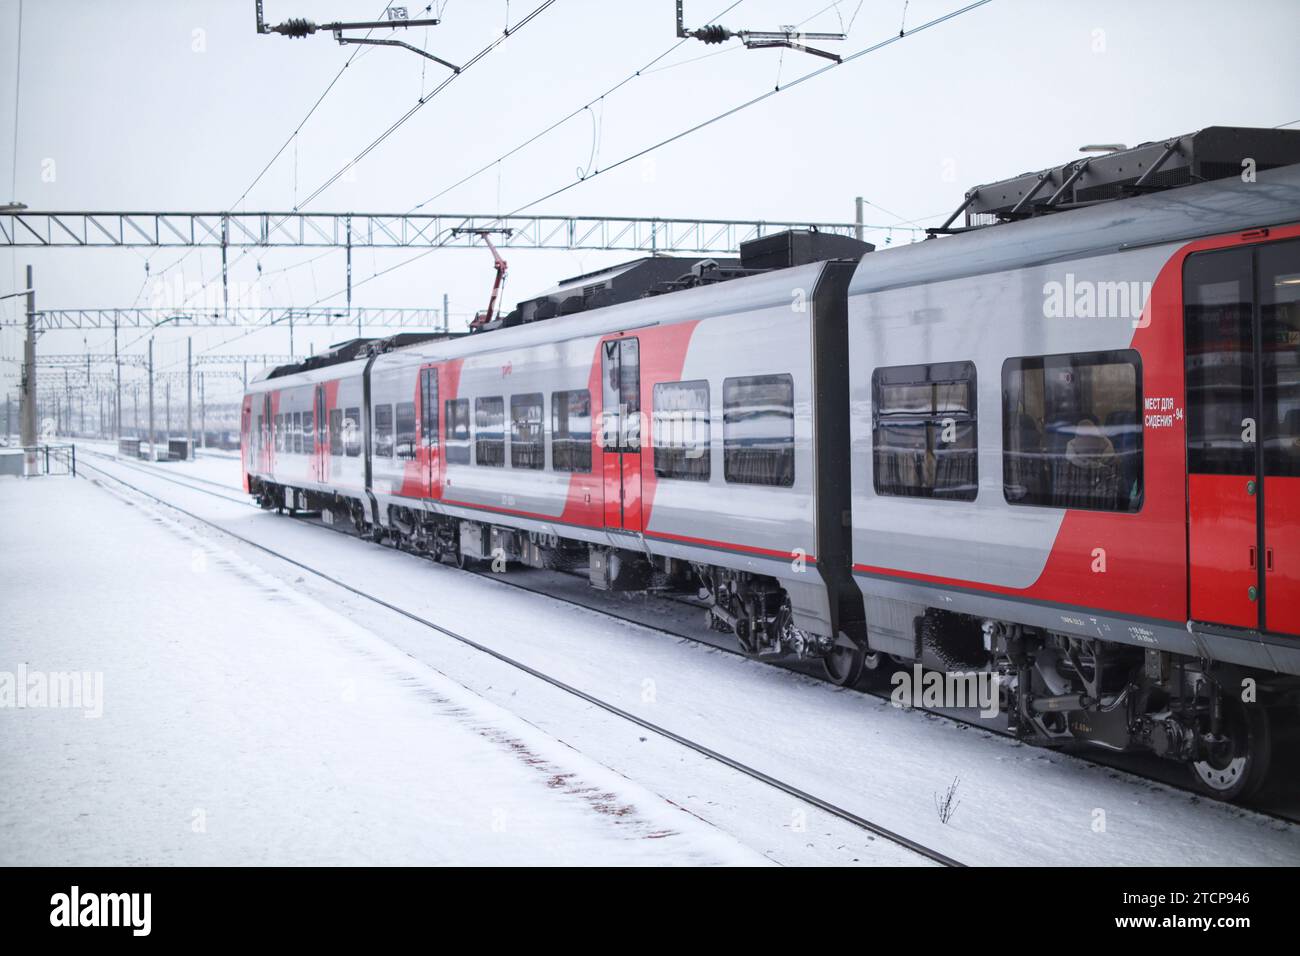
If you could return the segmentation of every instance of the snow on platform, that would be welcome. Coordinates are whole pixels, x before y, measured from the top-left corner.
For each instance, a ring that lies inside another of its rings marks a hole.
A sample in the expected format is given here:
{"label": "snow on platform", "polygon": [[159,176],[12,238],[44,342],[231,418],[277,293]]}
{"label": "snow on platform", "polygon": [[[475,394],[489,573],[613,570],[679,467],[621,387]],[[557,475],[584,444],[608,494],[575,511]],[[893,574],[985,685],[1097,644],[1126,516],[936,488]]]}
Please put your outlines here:
{"label": "snow on platform", "polygon": [[[491,576],[477,576],[254,507],[217,486],[239,485],[238,462],[203,461],[148,466],[87,455],[87,471],[111,488],[111,474],[209,521],[470,638],[595,696],[972,865],[1294,865],[1300,861],[1300,827],[1283,820],[1207,801],[1188,792],[923,713],[895,709],[884,701],[520,589]],[[317,607],[382,635],[385,658],[395,647],[404,666],[432,668],[537,730],[698,818],[775,862],[790,864],[915,864],[915,856],[461,644],[153,502],[127,493],[149,519],[127,526],[119,553],[148,553],[144,531],[183,535],[184,555],[194,546],[234,556],[265,591],[242,591],[230,606],[251,613],[259,595],[272,604],[283,601],[286,588]],[[936,818],[935,798],[958,778],[960,809],[947,824]],[[0,481],[0,519],[28,505],[8,500]],[[276,733],[249,732],[244,746],[255,752]],[[216,697],[237,695],[224,685],[211,690]],[[0,845],[6,819],[0,795]],[[103,492],[104,500],[128,511],[115,497]],[[44,547],[59,548],[57,537],[46,537]],[[176,572],[167,582],[194,580]]]}
{"label": "snow on platform", "polygon": [[[33,690],[44,676],[72,672],[92,674],[79,708],[16,704],[13,679],[0,694],[0,864],[752,864],[766,861],[741,843],[507,713],[221,546],[79,478],[0,482],[0,588],[0,678],[22,675]],[[94,692],[96,674],[102,679],[102,700]]]}

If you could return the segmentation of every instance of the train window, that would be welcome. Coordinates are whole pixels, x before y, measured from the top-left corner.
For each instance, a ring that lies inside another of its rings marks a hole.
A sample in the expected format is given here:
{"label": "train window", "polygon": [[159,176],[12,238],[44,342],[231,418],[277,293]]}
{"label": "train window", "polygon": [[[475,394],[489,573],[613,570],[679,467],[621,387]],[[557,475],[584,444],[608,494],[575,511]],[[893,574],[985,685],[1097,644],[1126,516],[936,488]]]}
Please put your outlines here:
{"label": "train window", "polygon": [[707,481],[710,476],[710,442],[709,387],[706,381],[656,383],[653,388],[653,407],[652,430],[655,474],[660,477]]}
{"label": "train window", "polygon": [[1262,354],[1263,436],[1264,470],[1266,476],[1300,478],[1300,240],[1272,243],[1259,247],[1257,260],[1260,273],[1260,315],[1264,348]]}
{"label": "train window", "polygon": [[873,484],[876,494],[973,501],[978,491],[977,447],[976,371],[972,362],[953,362],[877,369],[872,374]]}
{"label": "train window", "polygon": [[394,450],[393,425],[393,409],[391,404],[374,405],[372,425],[373,423],[372,458],[392,458]]}
{"label": "train window", "polygon": [[1253,475],[1257,468],[1255,444],[1243,441],[1243,421],[1255,418],[1255,370],[1253,324],[1254,299],[1254,273],[1251,249],[1241,248],[1188,256],[1184,270],[1184,289],[1188,465],[1191,473]]}
{"label": "train window", "polygon": [[278,414],[274,416],[273,423],[274,437],[273,441],[274,447],[277,452],[284,452],[284,447],[283,414]]}
{"label": "train window", "polygon": [[342,426],[345,455],[349,457],[359,457],[361,452],[361,423],[359,407],[348,407],[345,412]]}
{"label": "train window", "polygon": [[329,454],[335,457],[343,456],[343,409],[336,408],[330,410],[328,416]]}
{"label": "train window", "polygon": [[726,378],[723,383],[724,443],[724,475],[726,482],[791,487],[794,482],[794,408],[792,375],[787,374]]}
{"label": "train window", "polygon": [[591,472],[591,432],[592,422],[590,390],[582,390],[560,391],[552,393],[552,465],[555,471],[586,473]]}
{"label": "train window", "polygon": [[312,411],[306,411],[302,413],[302,434],[303,452],[310,455],[314,453],[313,422],[313,415]]}
{"label": "train window", "polygon": [[467,464],[471,463],[469,399],[446,400],[444,410],[447,431],[445,461],[450,464]]}
{"label": "train window", "polygon": [[396,427],[396,458],[403,460],[414,460],[416,456],[416,427],[415,406],[414,402],[396,403],[395,409]]}
{"label": "train window", "polygon": [[434,369],[424,369],[421,373],[421,430],[423,443],[427,446],[433,447],[437,445],[439,439],[438,402],[438,371]]}
{"label": "train window", "polygon": [[603,406],[601,440],[603,449],[608,452],[637,453],[640,449],[640,386],[639,341],[636,337],[604,341],[602,362],[603,376],[602,400]]}
{"label": "train window", "polygon": [[292,453],[299,454],[303,453],[303,446],[301,426],[301,413],[292,413],[292,423],[290,428],[292,444]]}
{"label": "train window", "polygon": [[512,468],[541,469],[544,465],[543,420],[544,416],[543,399],[541,392],[511,396],[511,430],[510,455]]}
{"label": "train window", "polygon": [[1008,503],[1136,513],[1142,504],[1143,476],[1140,355],[1132,350],[1007,359],[1002,369],[1004,494]]}
{"label": "train window", "polygon": [[484,397],[475,399],[475,462],[481,466],[504,467],[505,456],[504,451],[504,401],[502,397]]}

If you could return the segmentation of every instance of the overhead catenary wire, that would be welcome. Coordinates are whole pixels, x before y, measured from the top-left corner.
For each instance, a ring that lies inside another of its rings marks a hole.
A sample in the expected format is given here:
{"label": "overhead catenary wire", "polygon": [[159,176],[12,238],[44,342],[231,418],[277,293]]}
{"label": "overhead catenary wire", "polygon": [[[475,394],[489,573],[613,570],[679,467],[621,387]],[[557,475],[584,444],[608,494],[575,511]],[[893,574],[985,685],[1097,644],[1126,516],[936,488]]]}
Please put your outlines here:
{"label": "overhead catenary wire", "polygon": [[[689,38],[679,39],[652,59],[605,90],[505,152],[453,183],[410,208],[406,214],[414,213],[436,200],[492,169],[499,169],[503,162],[596,105],[602,104],[605,99],[629,83],[641,76],[715,56],[732,50],[719,51],[656,69],[651,68],[689,41]],[[422,258],[430,252],[445,246],[445,240],[435,246],[371,276],[353,283],[354,289],[375,278]],[[716,21],[742,4],[745,0],[735,0],[710,19]],[[315,301],[314,306],[343,293],[337,291]]]}
{"label": "overhead catenary wire", "polygon": [[[975,0],[969,4],[933,18],[904,33],[895,34],[845,57],[839,62],[829,63],[739,104],[630,154],[603,168],[593,170],[587,175],[555,189],[493,220],[499,222],[542,203],[600,175],[627,164],[739,113],[746,109],[837,68],[876,52],[893,44],[963,15],[987,4],[992,0]],[[435,245],[352,284],[353,289],[422,259],[428,255],[445,247],[449,236]],[[500,158],[507,156],[586,109],[589,104],[584,105]],[[219,348],[259,331],[263,327],[257,327],[203,351]],[[342,294],[345,290],[340,290],[316,299],[311,305],[318,305]],[[616,89],[637,76],[639,72],[615,85]],[[651,65],[672,52],[671,48],[654,60]],[[492,168],[499,159],[482,168]],[[416,207],[431,201],[435,196]]]}
{"label": "overhead catenary wire", "polygon": [[[421,95],[416,103],[352,159],[302,201],[294,206],[295,211],[304,208],[345,174],[413,116],[420,109],[450,85],[454,80],[492,52],[553,4],[557,0],[545,0],[514,25],[510,26],[507,12],[507,22],[502,33],[467,61],[459,70],[448,77],[426,95]],[[209,348],[218,348],[245,337],[258,329],[254,329]],[[249,253],[247,249],[231,265],[235,265]],[[304,261],[301,265],[309,265],[315,258]],[[316,302],[334,297],[326,296]]]}
{"label": "overhead catenary wire", "polygon": [[[462,65],[460,70],[445,79],[429,93],[418,98],[417,102],[351,160],[332,175],[301,202],[295,201],[294,210],[299,210],[305,207],[344,175],[406,122],[420,109],[445,89],[457,78],[493,51],[554,3],[557,0],[545,0],[512,27],[508,22],[502,33]],[[230,265],[231,269],[248,255],[249,250],[245,249]],[[277,228],[286,220],[282,220],[271,228]],[[315,260],[307,260],[306,265]]]}
{"label": "overhead catenary wire", "polygon": [[295,211],[308,205],[383,142],[425,105],[471,68],[551,6],[557,0],[544,0],[513,27],[507,27],[501,34],[462,65],[460,70],[446,78],[427,95],[419,97],[416,103],[346,164],[318,187],[299,204],[295,207]]}
{"label": "overhead catenary wire", "polygon": [[[544,128],[482,166],[412,207],[407,213],[415,212],[494,167],[565,124],[637,78],[651,71],[653,66],[689,41],[685,39],[679,39],[660,54],[601,93],[587,101]],[[745,0],[736,0],[711,19],[717,20],[741,4]]]}
{"label": "overhead catenary wire", "polygon": [[891,36],[845,57],[840,62],[831,62],[782,85],[776,87],[626,156],[601,169],[594,170],[584,178],[577,179],[515,209],[502,218],[516,215],[565,192],[604,173],[620,167],[739,113],[746,109],[815,78],[919,33],[965,14],[992,2],[992,0],[975,0],[967,5],[927,21],[909,31]]}
{"label": "overhead catenary wire", "polygon": [[[624,165],[738,113],[745,109],[834,69],[861,58],[899,41],[958,17],[987,4],[992,0],[977,0],[971,3],[925,22],[903,34],[894,35],[851,54],[838,63],[830,63],[801,76],[784,85],[765,92],[699,123],[622,158],[612,164],[562,186],[497,218],[494,222],[500,222],[593,179],[598,175]],[[445,246],[446,239],[366,279],[353,282],[353,290],[371,280],[417,261]],[[312,305],[317,305],[341,294],[344,289],[316,300]]]}
{"label": "overhead catenary wire", "polygon": [[[342,77],[347,69],[362,51],[370,48],[358,46],[351,53],[323,91],[286,139],[230,207],[232,209],[237,208],[262,179],[291,143],[295,141],[301,131]],[[368,38],[373,32],[373,28],[364,35]],[[382,8],[375,19],[384,13]]]}
{"label": "overhead catenary wire", "polygon": [[[737,47],[713,52],[687,60],[654,69],[655,65],[689,41],[689,39],[678,39],[673,44],[643,65],[596,96],[590,99],[505,152],[410,208],[406,214],[414,213],[452,191],[493,169],[499,169],[503,162],[596,105],[602,104],[603,100],[640,76],[669,69],[743,48]],[[740,5],[745,0],[735,0],[711,19],[717,20]],[[286,267],[283,271],[295,269],[312,262],[315,258]]]}
{"label": "overhead catenary wire", "polygon": [[[343,76],[345,72],[361,53],[369,51],[370,47],[357,47],[349,55],[343,64],[286,139],[229,208],[236,209],[257,185],[290,145],[295,145],[295,183],[297,158],[296,145],[299,134]],[[196,250],[192,247],[179,255],[174,261],[152,276],[156,282],[173,269],[183,264]],[[149,268],[152,263],[152,256],[146,259],[146,285],[150,279]],[[240,262],[248,254],[246,249],[234,262]],[[200,294],[208,288],[206,282],[196,294]],[[188,305],[191,296],[187,296],[182,305]],[[376,15],[376,19],[383,14],[384,7]],[[366,32],[366,38],[373,33],[372,29]]]}

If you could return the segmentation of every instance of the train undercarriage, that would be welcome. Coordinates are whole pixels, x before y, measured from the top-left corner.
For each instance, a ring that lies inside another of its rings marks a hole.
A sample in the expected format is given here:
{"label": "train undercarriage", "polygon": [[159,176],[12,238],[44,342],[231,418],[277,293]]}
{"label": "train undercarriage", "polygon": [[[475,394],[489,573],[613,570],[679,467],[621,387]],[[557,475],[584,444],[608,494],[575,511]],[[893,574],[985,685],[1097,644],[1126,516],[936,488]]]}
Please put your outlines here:
{"label": "train undercarriage", "polygon": [[[1186,765],[1195,784],[1210,797],[1230,801],[1246,799],[1263,787],[1273,763],[1274,738],[1300,724],[1300,679],[1111,642],[1068,635],[931,608],[915,619],[915,653],[909,656],[872,651],[869,638],[814,634],[796,627],[789,597],[776,578],[398,507],[390,509],[387,526],[372,523],[366,504],[357,499],[260,484],[252,489],[262,507],[294,514],[318,513],[326,524],[351,527],[358,536],[466,569],[481,568],[502,572],[521,566],[585,574],[597,590],[691,593],[703,604],[707,627],[733,635],[744,653],[761,660],[798,660],[820,663],[829,681],[844,686],[893,682],[906,671],[988,681],[996,697],[996,711],[1008,731],[1027,743],[1053,748],[1092,746],[1116,752],[1147,752]],[[969,703],[946,701],[941,693],[932,706],[961,708]]]}
{"label": "train undercarriage", "polygon": [[920,664],[943,671],[986,674],[996,685],[1009,730],[1027,743],[1056,748],[1084,745],[1120,752],[1146,752],[1187,765],[1194,783],[1206,794],[1222,800],[1242,800],[1259,791],[1269,776],[1277,733],[1295,727],[1300,711],[1300,679],[1118,643],[1051,632],[1007,622],[987,620],[931,608],[917,622]]}

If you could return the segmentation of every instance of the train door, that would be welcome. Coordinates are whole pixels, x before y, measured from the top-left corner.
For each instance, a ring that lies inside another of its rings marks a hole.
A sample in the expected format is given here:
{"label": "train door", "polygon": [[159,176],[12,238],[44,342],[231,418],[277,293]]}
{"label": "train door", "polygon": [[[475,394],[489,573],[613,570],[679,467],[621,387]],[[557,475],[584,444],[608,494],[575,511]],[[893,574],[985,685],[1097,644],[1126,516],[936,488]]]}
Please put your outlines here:
{"label": "train door", "polygon": [[254,449],[252,445],[252,397],[247,395],[243,398],[240,427],[240,449],[244,490],[248,492],[248,474],[257,469],[257,464],[254,458]]}
{"label": "train door", "polygon": [[420,382],[420,405],[422,454],[417,457],[426,464],[423,478],[426,495],[431,498],[441,497],[441,465],[439,415],[440,408],[438,372],[436,368],[421,369]]}
{"label": "train door", "polygon": [[1187,410],[1190,595],[1192,620],[1300,635],[1300,239],[1193,254],[1186,260],[1184,278]]}
{"label": "train door", "polygon": [[308,448],[311,476],[314,481],[323,483],[326,479],[327,458],[328,452],[327,423],[325,390],[323,385],[316,385],[314,389],[313,406],[313,426],[309,431],[312,446]]}
{"label": "train door", "polygon": [[271,473],[273,466],[271,447],[272,424],[271,413],[272,407],[271,396],[269,392],[264,394],[262,401],[262,414],[260,419],[259,438],[259,455],[260,467],[263,473]]}
{"label": "train door", "polygon": [[640,364],[638,338],[614,338],[602,342],[602,431],[605,525],[609,528],[641,532]]}

